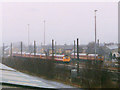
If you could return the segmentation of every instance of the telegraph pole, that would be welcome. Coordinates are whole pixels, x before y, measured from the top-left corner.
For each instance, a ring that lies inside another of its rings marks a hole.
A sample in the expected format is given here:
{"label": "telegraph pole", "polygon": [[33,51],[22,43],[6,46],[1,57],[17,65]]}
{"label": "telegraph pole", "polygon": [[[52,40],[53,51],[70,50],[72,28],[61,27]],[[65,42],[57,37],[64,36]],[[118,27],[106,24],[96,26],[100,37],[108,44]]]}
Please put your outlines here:
{"label": "telegraph pole", "polygon": [[96,59],[96,38],[97,40],[96,33],[96,14],[97,10],[94,10],[95,14],[95,61]]}

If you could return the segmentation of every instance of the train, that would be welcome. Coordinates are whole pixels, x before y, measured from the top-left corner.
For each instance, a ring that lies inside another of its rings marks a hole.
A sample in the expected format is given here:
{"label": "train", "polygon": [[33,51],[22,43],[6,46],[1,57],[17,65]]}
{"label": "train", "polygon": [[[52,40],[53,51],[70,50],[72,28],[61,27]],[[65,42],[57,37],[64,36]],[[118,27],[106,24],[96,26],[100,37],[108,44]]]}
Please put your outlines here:
{"label": "train", "polygon": [[[48,59],[52,59],[52,54],[48,56],[45,55],[47,54],[37,53],[34,55],[34,53],[30,53],[22,52],[22,54],[21,56],[21,52],[13,52],[12,56],[15,57],[20,57],[33,58]],[[73,60],[77,60],[77,54],[76,52],[74,57],[74,53],[72,53],[72,54],[68,56],[69,55],[62,55],[54,54],[54,61],[59,62],[68,63]],[[79,60],[84,61],[90,61],[95,60],[100,61],[104,61],[104,56],[99,56],[101,55],[96,54],[96,58],[95,59],[95,54],[89,54],[83,53],[79,53]]]}
{"label": "train", "polygon": [[[34,56],[34,53],[28,53],[22,52],[22,55],[21,52],[16,53],[18,52],[13,52],[12,56],[15,57],[20,57],[33,58],[47,59],[49,59],[47,60],[52,59],[52,54],[48,56],[45,55],[47,54],[36,53]],[[62,62],[60,63],[69,63],[71,59],[70,60],[70,56],[66,55],[60,55],[54,54],[54,61],[58,62],[58,63]]]}
{"label": "train", "polygon": [[[99,55],[97,53],[95,58],[95,54],[89,54],[83,53],[79,53],[79,59],[82,60],[89,60],[90,61],[91,60],[104,61],[104,56],[101,56]],[[76,52],[74,57],[74,53],[71,54],[71,59],[77,59],[77,54]]]}

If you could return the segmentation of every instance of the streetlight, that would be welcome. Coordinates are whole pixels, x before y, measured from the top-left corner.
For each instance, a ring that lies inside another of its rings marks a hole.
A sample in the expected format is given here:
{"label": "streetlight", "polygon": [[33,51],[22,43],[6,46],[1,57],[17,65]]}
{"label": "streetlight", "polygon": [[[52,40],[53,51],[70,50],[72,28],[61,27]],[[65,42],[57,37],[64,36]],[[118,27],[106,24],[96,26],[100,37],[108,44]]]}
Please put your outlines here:
{"label": "streetlight", "polygon": [[96,59],[96,37],[97,39],[96,34],[96,12],[99,10],[94,10],[95,14],[95,61]]}

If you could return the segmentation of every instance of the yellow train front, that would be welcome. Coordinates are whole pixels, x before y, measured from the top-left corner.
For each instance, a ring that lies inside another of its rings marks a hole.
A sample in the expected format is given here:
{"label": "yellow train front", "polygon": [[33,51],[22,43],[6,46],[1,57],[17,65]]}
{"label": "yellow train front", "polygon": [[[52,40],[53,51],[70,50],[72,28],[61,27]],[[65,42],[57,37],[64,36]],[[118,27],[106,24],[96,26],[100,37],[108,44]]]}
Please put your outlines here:
{"label": "yellow train front", "polygon": [[54,60],[58,63],[69,63],[70,61],[70,57],[66,55],[54,55]]}

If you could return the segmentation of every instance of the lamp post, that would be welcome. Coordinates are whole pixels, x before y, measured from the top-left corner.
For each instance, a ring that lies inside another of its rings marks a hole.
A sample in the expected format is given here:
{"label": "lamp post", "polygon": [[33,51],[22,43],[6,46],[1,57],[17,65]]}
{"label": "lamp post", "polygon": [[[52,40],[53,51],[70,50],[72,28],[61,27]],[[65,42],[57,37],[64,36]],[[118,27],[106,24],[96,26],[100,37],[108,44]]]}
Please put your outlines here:
{"label": "lamp post", "polygon": [[97,40],[96,35],[96,12],[99,10],[94,10],[95,14],[95,61],[96,59],[96,38]]}

